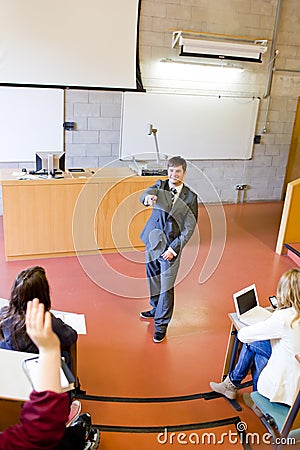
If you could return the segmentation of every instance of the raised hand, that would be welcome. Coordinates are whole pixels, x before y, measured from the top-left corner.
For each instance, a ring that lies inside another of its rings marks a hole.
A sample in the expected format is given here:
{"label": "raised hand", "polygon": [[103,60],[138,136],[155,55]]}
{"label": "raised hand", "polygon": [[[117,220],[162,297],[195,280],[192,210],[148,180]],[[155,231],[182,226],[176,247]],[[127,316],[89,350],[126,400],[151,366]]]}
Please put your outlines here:
{"label": "raised hand", "polygon": [[27,333],[36,346],[41,350],[43,349],[45,350],[59,347],[59,340],[56,334],[52,331],[51,315],[49,311],[45,312],[44,308],[44,304],[40,303],[38,299],[35,298],[34,300],[27,303],[26,320],[26,329]]}
{"label": "raised hand", "polygon": [[35,391],[53,391],[59,393],[62,391],[60,380],[60,368],[61,364],[60,347],[59,339],[52,329],[51,316],[50,312],[45,312],[43,303],[42,305],[37,298],[27,303],[26,320],[26,329],[29,336],[38,348],[39,352],[38,377],[35,386]]}

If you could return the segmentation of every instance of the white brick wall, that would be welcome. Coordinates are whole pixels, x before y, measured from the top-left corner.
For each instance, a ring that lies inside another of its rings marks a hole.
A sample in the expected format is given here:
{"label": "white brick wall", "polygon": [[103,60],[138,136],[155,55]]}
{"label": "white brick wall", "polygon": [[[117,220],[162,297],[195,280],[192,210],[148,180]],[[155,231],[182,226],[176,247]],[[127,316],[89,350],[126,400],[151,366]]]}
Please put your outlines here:
{"label": "white brick wall", "polygon": [[93,90],[79,91],[75,91],[70,89],[66,91],[66,121],[75,121],[76,125],[75,131],[66,131],[66,143],[67,167],[100,167],[116,159],[119,154],[120,123],[121,111],[121,100],[122,96],[121,92]]}

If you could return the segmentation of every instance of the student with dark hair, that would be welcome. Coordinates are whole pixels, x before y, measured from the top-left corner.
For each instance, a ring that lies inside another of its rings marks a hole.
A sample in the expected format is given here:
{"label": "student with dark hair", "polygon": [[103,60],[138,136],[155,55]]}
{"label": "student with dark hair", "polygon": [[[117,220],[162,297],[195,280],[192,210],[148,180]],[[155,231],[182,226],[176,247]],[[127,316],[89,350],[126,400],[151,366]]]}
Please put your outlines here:
{"label": "student with dark hair", "polygon": [[20,423],[5,430],[0,435],[0,450],[74,450],[97,449],[100,436],[99,431],[92,428],[90,414],[84,414],[76,419],[69,428],[65,427],[69,412],[69,397],[67,393],[62,393],[60,381],[60,350],[59,339],[52,329],[52,320],[49,311],[45,311],[45,306],[36,299],[27,302],[26,329],[29,336],[39,350],[39,358],[37,384],[30,396],[30,400],[24,404],[21,412]]}
{"label": "student with dark hair", "polygon": [[179,156],[174,156],[167,161],[168,180],[158,180],[155,185],[149,187],[141,196],[140,200],[144,205],[153,207],[152,213],[141,234],[141,238],[146,246],[146,271],[149,285],[151,310],[139,313],[143,319],[154,319],[155,329],[153,341],[158,344],[165,339],[167,328],[173,314],[174,302],[174,286],[179,268],[182,251],[192,235],[196,226],[198,215],[198,209],[197,196],[184,182],[187,166],[186,160]]}
{"label": "student with dark hair", "polygon": [[[49,311],[51,307],[50,290],[45,271],[41,266],[35,266],[21,271],[17,276],[12,286],[9,305],[0,309],[0,348],[33,353],[38,353],[37,347],[27,334],[25,324],[27,303],[34,298],[39,298],[40,303],[44,305],[45,311]],[[69,349],[77,341],[77,332],[70,326],[66,324],[60,319],[51,314],[52,328],[59,338],[61,347],[62,354],[66,359],[67,364],[70,366],[70,360]]]}
{"label": "student with dark hair", "polygon": [[[222,383],[211,382],[210,386],[214,391],[222,394],[230,399],[235,399],[239,385],[251,369],[253,381],[253,389],[273,402],[277,402],[291,405],[295,395],[298,391],[300,386],[300,366],[296,356],[300,354],[300,268],[287,270],[280,278],[277,289],[277,295],[278,307],[268,319],[252,325],[243,327],[238,333],[238,338],[243,344],[236,366]],[[245,400],[249,402],[246,395]]]}

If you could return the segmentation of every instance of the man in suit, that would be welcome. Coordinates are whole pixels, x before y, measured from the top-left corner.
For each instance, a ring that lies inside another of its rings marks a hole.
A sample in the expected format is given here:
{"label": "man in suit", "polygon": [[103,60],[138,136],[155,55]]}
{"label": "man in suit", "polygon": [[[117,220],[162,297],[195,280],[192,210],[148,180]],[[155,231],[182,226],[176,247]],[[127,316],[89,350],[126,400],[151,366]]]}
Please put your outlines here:
{"label": "man in suit", "polygon": [[146,247],[146,269],[149,285],[151,310],[139,313],[143,319],[154,319],[155,325],[155,331],[153,339],[155,343],[161,342],[165,339],[167,328],[172,316],[174,304],[174,286],[179,267],[182,249],[187,243],[192,235],[196,225],[198,216],[198,210],[197,195],[183,183],[186,173],[187,163],[182,157],[176,156],[169,159],[167,163],[168,175],[168,180],[158,180],[155,185],[149,187],[142,195],[140,199],[145,206],[153,206],[153,211],[140,236]]}

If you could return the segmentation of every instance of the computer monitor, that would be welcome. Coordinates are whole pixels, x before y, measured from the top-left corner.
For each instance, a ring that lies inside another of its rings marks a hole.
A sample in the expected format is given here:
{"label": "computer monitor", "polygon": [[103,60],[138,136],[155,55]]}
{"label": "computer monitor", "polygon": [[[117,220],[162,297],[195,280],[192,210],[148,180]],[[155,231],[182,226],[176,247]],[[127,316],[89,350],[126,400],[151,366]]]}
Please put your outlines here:
{"label": "computer monitor", "polygon": [[42,151],[36,153],[36,172],[50,174],[54,175],[60,171],[65,172],[65,151]]}

